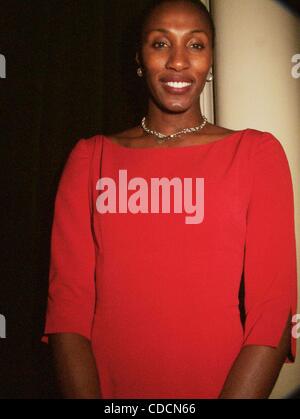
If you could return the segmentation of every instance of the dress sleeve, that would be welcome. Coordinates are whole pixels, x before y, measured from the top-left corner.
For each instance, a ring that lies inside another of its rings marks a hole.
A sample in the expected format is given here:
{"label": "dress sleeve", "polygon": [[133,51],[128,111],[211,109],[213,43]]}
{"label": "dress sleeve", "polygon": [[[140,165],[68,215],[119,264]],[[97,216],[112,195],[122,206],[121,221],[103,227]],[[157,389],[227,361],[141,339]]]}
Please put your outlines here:
{"label": "dress sleeve", "polygon": [[[253,181],[247,216],[247,228],[244,259],[245,302],[246,317],[244,335],[244,345],[257,345],[268,346],[276,348],[279,344],[289,317],[297,313],[297,277],[296,246],[294,220],[294,199],[292,181],[289,164],[284,150],[280,142],[271,133],[264,133],[256,149],[252,160],[253,166]],[[296,354],[296,340],[291,335],[291,352],[285,363],[294,362]]]}
{"label": "dress sleeve", "polygon": [[91,225],[90,206],[88,185],[89,179],[89,167],[90,163],[89,150],[86,140],[80,139],[72,150],[65,165],[59,184],[55,201],[54,215],[52,227],[49,278],[49,287],[45,329],[42,341],[48,344],[48,335],[56,333],[74,333],[79,334],[88,339],[91,339],[91,328],[94,314],[95,296],[95,282],[94,278],[95,266],[95,250]]}

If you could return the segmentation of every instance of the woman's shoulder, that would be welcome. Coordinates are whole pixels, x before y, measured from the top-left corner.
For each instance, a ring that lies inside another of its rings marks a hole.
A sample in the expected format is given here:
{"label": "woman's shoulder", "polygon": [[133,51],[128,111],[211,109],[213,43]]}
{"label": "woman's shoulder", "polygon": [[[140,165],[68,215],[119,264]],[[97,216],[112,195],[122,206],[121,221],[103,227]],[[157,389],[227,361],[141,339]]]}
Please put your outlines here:
{"label": "woman's shoulder", "polygon": [[270,132],[268,131],[264,131],[249,127],[240,129],[235,129],[235,130],[216,125],[210,125],[210,128],[208,133],[212,135],[228,135],[239,132],[243,134],[248,137],[253,138],[261,139],[266,137],[270,138],[272,137],[276,139],[274,135]]}
{"label": "woman's shoulder", "polygon": [[254,128],[249,128],[235,129],[226,128],[221,126],[215,125],[210,125],[207,134],[213,136],[220,136],[220,137],[229,135],[237,133],[240,133],[243,137],[244,138],[258,142],[266,139],[269,140],[278,141],[275,137],[271,132],[259,130]]}
{"label": "woman's shoulder", "polygon": [[253,146],[254,147],[256,152],[271,150],[279,150],[283,151],[284,149],[282,144],[278,137],[276,135],[269,131],[264,131],[251,128],[249,128],[245,131],[247,132],[247,137],[249,141]]}
{"label": "woman's shoulder", "polygon": [[143,131],[141,127],[139,126],[134,126],[136,127],[129,128],[123,131],[114,133],[108,136],[104,136],[107,138],[111,141],[117,144],[125,147],[129,147],[137,140],[141,140],[143,137]]}
{"label": "woman's shoulder", "polygon": [[220,137],[230,135],[238,131],[236,131],[232,129],[216,125],[208,123],[204,129],[202,130],[202,134],[207,135]]}
{"label": "woman's shoulder", "polygon": [[139,126],[135,126],[130,128],[129,128],[120,132],[112,134],[112,137],[117,139],[120,140],[130,139],[134,139],[141,136],[143,132],[142,128]]}
{"label": "woman's shoulder", "polygon": [[132,140],[140,138],[142,133],[140,127],[134,127],[118,133],[109,134],[105,134],[100,132],[90,137],[86,137],[81,139],[77,141],[76,147],[79,147],[87,149],[91,149],[99,142],[104,138],[108,139],[111,141],[120,145],[125,145]]}
{"label": "woman's shoulder", "polygon": [[234,133],[240,133],[245,142],[249,144],[250,147],[256,149],[272,147],[275,148],[282,147],[281,141],[270,131],[265,131],[253,128],[246,128],[239,130],[233,130],[226,128],[216,126],[216,130],[222,135],[227,136],[225,135],[230,135]]}
{"label": "woman's shoulder", "polygon": [[212,130],[212,136],[223,138],[227,136],[231,136],[232,134],[239,133],[238,140],[239,138],[239,144],[244,153],[252,158],[261,157],[263,158],[267,156],[271,157],[275,155],[280,155],[285,158],[286,154],[285,149],[282,142],[276,135],[269,131],[265,131],[253,128],[246,128],[239,130],[235,131],[227,128],[222,127],[214,126]]}

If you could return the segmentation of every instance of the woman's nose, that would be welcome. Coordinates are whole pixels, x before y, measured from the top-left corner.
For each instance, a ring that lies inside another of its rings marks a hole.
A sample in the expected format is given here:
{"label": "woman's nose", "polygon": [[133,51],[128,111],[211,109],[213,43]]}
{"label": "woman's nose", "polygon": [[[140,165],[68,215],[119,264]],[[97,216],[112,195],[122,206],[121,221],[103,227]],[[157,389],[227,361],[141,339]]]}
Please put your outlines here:
{"label": "woman's nose", "polygon": [[174,48],[170,53],[169,57],[167,61],[166,67],[177,71],[181,71],[185,69],[189,68],[189,60],[187,54],[187,52],[181,48]]}

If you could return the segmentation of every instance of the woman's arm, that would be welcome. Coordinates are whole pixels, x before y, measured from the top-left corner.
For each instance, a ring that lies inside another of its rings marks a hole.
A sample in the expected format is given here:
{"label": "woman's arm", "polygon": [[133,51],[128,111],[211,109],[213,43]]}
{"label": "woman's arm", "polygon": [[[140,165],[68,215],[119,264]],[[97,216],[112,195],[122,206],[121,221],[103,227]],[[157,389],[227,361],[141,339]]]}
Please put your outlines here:
{"label": "woman's arm", "polygon": [[67,399],[97,399],[101,398],[100,393],[100,386],[95,361],[90,343],[86,338],[76,334],[67,334],[63,333],[50,335],[49,340],[53,352],[54,358],[55,370],[62,396]]}
{"label": "woman's arm", "polygon": [[294,199],[292,178],[286,154],[280,142],[271,133],[265,133],[257,139],[251,159],[251,191],[248,204],[246,218],[246,231],[243,274],[245,287],[244,307],[246,316],[244,327],[243,348],[233,365],[219,398],[244,398],[253,399],[269,397],[289,350],[295,358],[295,341],[292,337],[290,323],[286,325],[290,313],[295,315],[297,303],[297,265],[294,217]]}
{"label": "woman's arm", "polygon": [[56,196],[51,238],[51,251],[49,275],[49,288],[46,320],[43,341],[51,344],[53,352],[57,376],[64,398],[99,398],[100,394],[96,366],[90,343],[96,302],[96,254],[91,219],[90,172],[93,162],[92,158],[96,142],[96,137],[91,140],[79,140],[72,150],[65,165],[59,184]]}
{"label": "woman's arm", "polygon": [[244,347],[241,351],[232,368],[226,381],[219,399],[266,399],[270,396],[277,379],[285,360],[288,355],[290,350],[291,334],[291,323],[289,319],[279,346],[275,348],[264,346],[249,345]]}

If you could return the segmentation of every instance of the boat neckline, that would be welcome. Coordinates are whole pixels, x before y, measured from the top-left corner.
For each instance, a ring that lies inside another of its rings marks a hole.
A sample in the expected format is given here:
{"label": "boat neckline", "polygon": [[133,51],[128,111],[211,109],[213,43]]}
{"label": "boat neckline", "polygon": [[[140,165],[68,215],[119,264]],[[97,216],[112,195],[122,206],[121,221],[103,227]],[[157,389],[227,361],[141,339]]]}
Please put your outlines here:
{"label": "boat neckline", "polygon": [[127,147],[117,143],[110,139],[110,137],[105,135],[101,135],[105,142],[120,150],[127,150],[130,152],[135,152],[137,149],[139,153],[142,150],[148,151],[152,151],[156,152],[162,150],[189,150],[197,148],[204,148],[216,145],[217,144],[222,144],[230,139],[234,138],[237,134],[243,134],[250,129],[248,127],[247,129],[239,130],[220,138],[210,142],[202,144],[198,144],[183,146],[178,146],[168,147],[164,146],[152,147]]}

